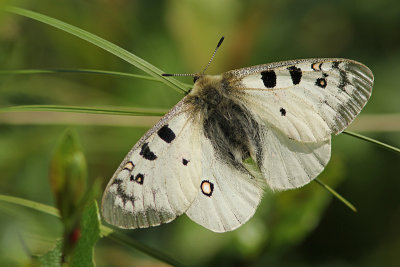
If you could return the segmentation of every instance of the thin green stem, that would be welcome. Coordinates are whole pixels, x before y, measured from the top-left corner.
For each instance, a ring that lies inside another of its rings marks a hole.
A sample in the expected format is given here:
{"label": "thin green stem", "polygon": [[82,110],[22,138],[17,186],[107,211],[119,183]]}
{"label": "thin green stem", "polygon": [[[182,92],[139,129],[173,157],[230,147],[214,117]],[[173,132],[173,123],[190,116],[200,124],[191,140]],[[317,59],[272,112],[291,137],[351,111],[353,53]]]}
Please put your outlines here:
{"label": "thin green stem", "polygon": [[56,217],[60,217],[59,211],[55,208],[48,205],[43,204],[29,200],[24,199],[16,197],[4,195],[0,194],[0,201],[2,201],[21,206],[30,208]]}
{"label": "thin green stem", "polygon": [[108,236],[111,239],[130,248],[136,248],[136,249],[141,251],[146,254],[158,259],[169,264],[173,266],[184,266],[183,264],[173,259],[160,251],[154,249],[127,236],[119,232],[114,232]]}
{"label": "thin green stem", "polygon": [[0,75],[11,75],[34,74],[44,74],[67,73],[74,73],[95,74],[112,75],[129,77],[161,82],[160,79],[155,78],[150,76],[134,74],[121,72],[103,70],[91,69],[21,69],[19,70],[0,70]]}
{"label": "thin green stem", "polygon": [[333,189],[327,185],[317,178],[314,181],[316,182],[324,188],[339,200],[343,203],[349,208],[353,211],[356,212],[358,212],[357,211],[356,207],[347,200]]}
{"label": "thin green stem", "polygon": [[[40,74],[44,74],[67,73],[76,73],[89,74],[93,74],[112,75],[125,77],[136,78],[158,82],[162,82],[160,79],[149,76],[122,72],[104,70],[90,69],[21,69],[17,70],[0,70],[0,75],[19,75]],[[183,82],[182,84],[188,90],[194,86]]]}
{"label": "thin green stem", "polygon": [[65,112],[81,113],[100,114],[117,115],[140,116],[162,116],[166,113],[163,111],[156,111],[148,109],[134,108],[127,109],[115,108],[116,107],[110,108],[89,107],[75,106],[53,105],[23,105],[19,106],[13,106],[0,108],[0,113],[5,112],[11,112],[34,111],[42,111]]}
{"label": "thin green stem", "polygon": [[343,133],[360,139],[377,145],[394,152],[400,153],[400,149],[390,145],[384,143],[368,137],[364,136],[360,134],[349,131],[344,131]]}

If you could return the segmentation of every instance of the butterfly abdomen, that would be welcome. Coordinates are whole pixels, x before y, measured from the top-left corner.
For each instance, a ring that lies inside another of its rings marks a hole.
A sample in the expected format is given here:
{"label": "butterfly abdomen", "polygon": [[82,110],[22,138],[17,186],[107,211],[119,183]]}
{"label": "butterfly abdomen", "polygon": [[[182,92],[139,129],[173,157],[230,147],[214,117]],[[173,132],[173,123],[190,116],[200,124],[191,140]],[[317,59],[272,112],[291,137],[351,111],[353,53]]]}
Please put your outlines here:
{"label": "butterfly abdomen", "polygon": [[204,136],[210,140],[218,157],[227,164],[231,164],[242,171],[247,172],[243,166],[242,161],[250,156],[255,158],[257,153],[256,150],[261,147],[258,133],[260,127],[251,114],[249,110],[233,98],[230,91],[229,86],[226,86],[226,80],[221,76],[201,76],[196,82],[195,86],[191,93],[188,95],[188,99],[197,113],[202,114],[201,123],[203,127]]}

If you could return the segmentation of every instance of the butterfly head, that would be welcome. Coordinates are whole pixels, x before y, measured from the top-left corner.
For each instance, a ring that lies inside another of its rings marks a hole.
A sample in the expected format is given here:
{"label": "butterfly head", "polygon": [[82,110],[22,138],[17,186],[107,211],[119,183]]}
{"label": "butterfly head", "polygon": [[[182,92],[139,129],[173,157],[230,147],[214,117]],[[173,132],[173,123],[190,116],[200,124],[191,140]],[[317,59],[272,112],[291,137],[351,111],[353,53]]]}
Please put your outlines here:
{"label": "butterfly head", "polygon": [[222,75],[200,75],[196,77],[195,83],[193,87],[188,94],[187,102],[191,102],[194,106],[206,107],[204,106],[216,106],[220,103],[223,93],[223,89],[221,88],[222,80]]}
{"label": "butterfly head", "polygon": [[193,77],[193,83],[195,84],[198,79],[199,79],[201,75],[199,74],[195,74]]}

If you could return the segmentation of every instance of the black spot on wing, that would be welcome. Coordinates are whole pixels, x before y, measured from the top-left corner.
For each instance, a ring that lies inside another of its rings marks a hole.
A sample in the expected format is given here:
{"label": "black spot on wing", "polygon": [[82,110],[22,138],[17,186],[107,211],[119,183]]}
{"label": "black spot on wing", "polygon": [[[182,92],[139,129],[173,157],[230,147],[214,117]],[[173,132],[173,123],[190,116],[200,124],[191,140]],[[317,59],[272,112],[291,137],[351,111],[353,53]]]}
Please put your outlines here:
{"label": "black spot on wing", "polygon": [[348,78],[345,72],[343,71],[341,71],[340,74],[341,79],[340,80],[338,87],[339,88],[343,91],[345,91],[345,86],[349,84],[351,82],[348,79]]}
{"label": "black spot on wing", "polygon": [[134,180],[139,184],[143,184],[144,180],[144,175],[140,173],[136,175]]}
{"label": "black spot on wing", "polygon": [[301,69],[295,66],[290,66],[292,67],[288,67],[289,72],[291,76],[292,82],[295,85],[299,84],[301,80],[302,74],[302,73]]}
{"label": "black spot on wing", "polygon": [[211,197],[214,189],[214,184],[207,180],[203,180],[200,187],[203,194],[209,197]]}
{"label": "black spot on wing", "polygon": [[148,145],[148,143],[144,143],[141,148],[140,155],[144,158],[148,160],[155,160],[157,157],[150,149]]}
{"label": "black spot on wing", "polygon": [[319,78],[317,79],[315,84],[320,87],[323,88],[325,88],[327,86],[327,82],[325,78]]}
{"label": "black spot on wing", "polygon": [[261,72],[262,77],[261,78],[263,82],[265,87],[270,88],[272,88],[276,86],[276,79],[277,79],[275,71],[271,70],[267,70],[269,71],[265,71]]}
{"label": "black spot on wing", "polygon": [[281,115],[284,116],[286,115],[286,110],[284,108],[280,108]]}
{"label": "black spot on wing", "polygon": [[321,62],[315,62],[317,63],[313,63],[312,62],[311,67],[314,71],[321,71],[321,68],[323,63]]}
{"label": "black spot on wing", "polygon": [[340,80],[338,86],[342,91],[345,91],[345,87],[349,84],[350,84],[350,81],[347,75],[347,72],[345,70],[339,69]]}
{"label": "black spot on wing", "polygon": [[190,161],[184,158],[182,158],[182,164],[186,166],[187,166],[187,165]]}
{"label": "black spot on wing", "polygon": [[130,196],[126,194],[124,188],[123,190],[122,182],[124,181],[120,180],[117,180],[117,179],[111,184],[113,185],[117,185],[117,196],[121,197],[122,200],[124,205],[127,203],[125,202],[131,201],[132,203],[133,206],[137,198],[133,197],[135,196]]}
{"label": "black spot on wing", "polygon": [[174,132],[167,126],[169,125],[165,125],[159,129],[158,132],[157,131],[159,137],[164,141],[168,143],[170,143],[174,140],[176,136]]}
{"label": "black spot on wing", "polygon": [[124,170],[132,171],[135,166],[135,165],[132,161],[128,161],[125,165],[123,169]]}
{"label": "black spot on wing", "polygon": [[338,61],[334,61],[332,64],[332,68],[337,69],[339,69],[339,64],[342,62]]}
{"label": "black spot on wing", "polygon": [[332,63],[332,68],[338,70],[339,72],[340,80],[338,86],[342,91],[345,91],[345,85],[346,87],[349,83],[350,85],[350,81],[347,75],[347,72],[345,71],[346,65],[344,67],[339,65],[344,62],[340,61],[336,61]]}
{"label": "black spot on wing", "polygon": [[130,181],[132,181],[133,183],[133,181],[139,184],[143,184],[144,180],[144,174],[140,173],[135,176],[132,174],[130,177]]}

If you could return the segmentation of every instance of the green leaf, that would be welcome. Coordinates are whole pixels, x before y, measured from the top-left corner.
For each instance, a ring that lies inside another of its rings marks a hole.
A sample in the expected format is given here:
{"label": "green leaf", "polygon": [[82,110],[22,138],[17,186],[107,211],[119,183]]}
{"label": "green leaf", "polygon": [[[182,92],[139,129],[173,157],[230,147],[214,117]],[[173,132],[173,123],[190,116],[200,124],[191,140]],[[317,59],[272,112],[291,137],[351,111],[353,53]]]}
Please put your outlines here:
{"label": "green leaf", "polygon": [[42,255],[36,257],[39,261],[40,262],[42,267],[59,267],[61,262],[62,248],[62,240],[57,240],[55,245],[54,248],[53,248],[46,253]]}
{"label": "green leaf", "polygon": [[23,16],[42,22],[76,36],[101,48],[124,60],[159,80],[180,93],[186,93],[186,87],[174,78],[161,76],[164,72],[151,64],[122,48],[104,39],[86,31],[74,26],[61,21],[36,12],[35,12],[21,8],[10,6],[6,6],[2,8],[6,11]]}
{"label": "green leaf", "polygon": [[81,235],[77,244],[73,252],[70,263],[72,267],[86,267],[95,266],[94,261],[94,247],[96,243],[100,237],[100,225],[101,225],[99,212],[97,202],[93,201],[84,211],[82,217],[80,225],[81,231]]}
{"label": "green leaf", "polygon": [[[98,207],[96,201],[93,201],[84,211],[80,224],[81,234],[77,244],[76,245],[70,261],[70,266],[75,267],[86,267],[95,266],[94,261],[94,247],[96,243],[100,237],[100,219]],[[60,266],[61,261],[62,249],[63,240],[57,240],[55,246],[45,254],[35,257],[38,259],[42,266],[51,267],[56,267]]]}

